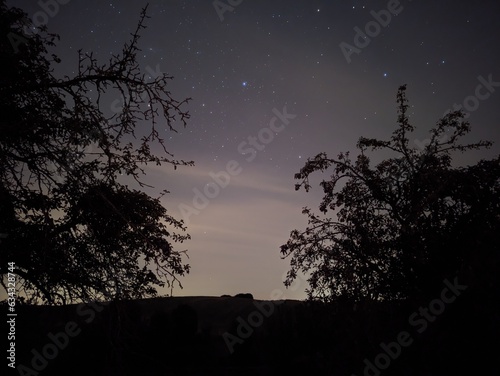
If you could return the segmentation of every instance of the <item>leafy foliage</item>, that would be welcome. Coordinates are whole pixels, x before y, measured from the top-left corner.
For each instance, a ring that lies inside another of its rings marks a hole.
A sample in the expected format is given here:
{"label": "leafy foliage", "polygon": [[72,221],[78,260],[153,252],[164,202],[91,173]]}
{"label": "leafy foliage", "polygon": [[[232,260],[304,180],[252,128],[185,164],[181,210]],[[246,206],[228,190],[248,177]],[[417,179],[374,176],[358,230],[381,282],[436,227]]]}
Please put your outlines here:
{"label": "leafy foliage", "polygon": [[[148,186],[143,179],[146,164],[192,165],[194,163],[174,159],[167,149],[157,127],[176,131],[175,124],[179,120],[185,127],[189,114],[182,107],[190,100],[176,101],[166,88],[172,77],[164,74],[149,82],[141,72],[137,60],[139,34],[147,17],[145,7],[135,32],[120,54],[112,56],[107,64],[100,65],[91,53],[79,53],[79,63],[74,77],[56,78],[53,67],[62,60],[49,52],[59,37],[47,32],[46,28],[34,29],[21,9],[9,8],[2,1],[0,11],[2,66],[0,89],[2,117],[0,121],[0,205],[1,209],[0,232],[8,235],[0,244],[0,272],[5,275],[7,262],[16,262],[16,272],[22,279],[21,287],[30,302],[65,303],[86,299],[98,299],[111,294],[117,298],[132,298],[156,295],[156,286],[173,286],[190,268],[182,262],[183,251],[174,250],[171,242],[181,242],[188,239],[183,222],[170,216],[160,202],[160,198],[153,198],[124,184],[121,175],[131,176],[140,187]],[[107,113],[105,99],[113,95],[124,98],[123,110],[118,113]],[[159,145],[162,155],[154,154],[152,145]]]}
{"label": "leafy foliage", "polygon": [[[490,147],[492,142],[481,141],[464,145],[457,143],[458,139],[470,132],[470,125],[459,110],[445,115],[431,132],[431,141],[422,151],[409,146],[409,134],[414,131],[407,114],[406,85],[398,89],[398,126],[389,141],[360,137],[357,146],[360,152],[353,162],[348,152],[339,154],[336,158],[329,158],[326,153],[321,153],[306,162],[305,166],[294,176],[298,181],[296,188],[310,190],[309,176],[316,171],[322,172],[333,169],[330,179],[321,181],[324,196],[319,208],[323,215],[317,215],[307,206],[302,212],[308,216],[308,227],[303,231],[293,230],[287,243],[280,247],[284,258],[291,256],[291,267],[284,284],[290,285],[300,271],[309,275],[308,298],[329,301],[340,297],[356,300],[406,299],[427,294],[442,282],[445,277],[461,276],[469,281],[478,280],[499,266],[499,221],[500,157],[490,160],[482,160],[473,166],[452,167],[452,153]],[[371,168],[367,150],[387,149],[396,154]],[[326,216],[330,211],[336,215],[336,220]]]}

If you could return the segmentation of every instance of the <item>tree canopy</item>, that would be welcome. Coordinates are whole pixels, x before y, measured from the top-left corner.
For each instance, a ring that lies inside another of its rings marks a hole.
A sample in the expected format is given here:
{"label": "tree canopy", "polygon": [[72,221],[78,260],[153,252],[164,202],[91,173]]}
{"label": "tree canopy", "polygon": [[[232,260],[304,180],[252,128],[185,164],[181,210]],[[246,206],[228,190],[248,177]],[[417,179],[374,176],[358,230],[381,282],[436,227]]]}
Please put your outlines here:
{"label": "tree canopy", "polygon": [[[319,208],[322,214],[317,214],[305,206],[302,212],[308,216],[308,226],[304,231],[293,230],[286,244],[281,246],[282,258],[290,257],[291,265],[285,284],[290,285],[300,271],[309,275],[308,298],[329,301],[342,297],[350,299],[397,300],[425,296],[435,291],[445,278],[459,277],[471,284],[491,285],[493,272],[500,266],[500,239],[498,235],[500,228],[500,156],[490,160],[481,160],[473,166],[452,167],[453,153],[491,147],[492,143],[487,140],[465,145],[457,142],[472,129],[461,111],[450,112],[443,116],[431,131],[430,143],[420,150],[410,145],[409,135],[415,130],[409,119],[406,86],[400,86],[397,96],[398,112],[397,127],[389,140],[360,138],[357,144],[359,153],[353,161],[348,152],[340,152],[336,158],[329,157],[324,152],[309,159],[295,177],[298,181],[296,189],[310,190],[309,176],[315,172],[333,170],[330,178],[320,182],[324,195]],[[368,153],[380,149],[388,150],[394,155],[372,167]]]}
{"label": "tree canopy", "polygon": [[[55,46],[59,36],[48,33],[45,26],[35,29],[22,9],[8,8],[3,0],[0,7],[1,51],[2,66],[0,88],[2,116],[0,120],[0,231],[3,235],[0,244],[0,270],[3,277],[7,274],[7,262],[14,262],[20,279],[18,287],[28,301],[58,304],[88,299],[101,299],[112,289],[114,298],[134,298],[156,295],[158,287],[180,285],[179,277],[190,271],[184,260],[185,252],[174,249],[173,243],[189,239],[183,221],[173,218],[162,205],[159,197],[151,197],[140,190],[130,188],[122,178],[129,176],[141,187],[147,186],[144,177],[147,164],[179,166],[194,163],[175,159],[168,151],[158,128],[176,131],[178,121],[185,127],[190,115],[184,108],[189,99],[175,100],[167,89],[172,76],[162,74],[149,82],[141,71],[137,59],[139,35],[147,18],[146,7],[142,11],[137,27],[120,53],[112,56],[107,63],[100,64],[92,53],[79,52],[79,61],[74,76],[57,77],[53,69],[62,60],[48,51]],[[109,104],[104,100],[113,96],[124,99],[123,110],[118,113],[108,113]]]}

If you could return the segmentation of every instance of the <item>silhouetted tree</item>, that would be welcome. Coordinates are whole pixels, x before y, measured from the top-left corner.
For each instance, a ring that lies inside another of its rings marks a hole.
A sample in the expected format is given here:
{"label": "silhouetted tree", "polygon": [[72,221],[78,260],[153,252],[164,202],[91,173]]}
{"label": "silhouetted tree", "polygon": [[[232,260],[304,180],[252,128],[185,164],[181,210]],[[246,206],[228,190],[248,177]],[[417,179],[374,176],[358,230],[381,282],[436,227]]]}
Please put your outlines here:
{"label": "silhouetted tree", "polygon": [[[443,279],[459,276],[470,283],[491,284],[493,276],[499,265],[500,157],[490,160],[482,160],[472,166],[452,167],[452,153],[492,146],[490,141],[461,145],[456,141],[471,130],[461,111],[448,112],[431,131],[431,141],[422,151],[410,146],[408,136],[414,129],[407,115],[406,85],[398,89],[398,126],[388,141],[360,137],[357,146],[359,154],[353,162],[348,153],[340,153],[336,159],[321,153],[306,162],[305,166],[294,177],[300,181],[295,188],[310,190],[309,177],[313,172],[326,170],[333,166],[331,178],[320,183],[325,195],[319,208],[323,215],[318,215],[306,206],[302,212],[308,216],[308,226],[304,231],[294,230],[288,242],[280,247],[283,258],[291,256],[291,266],[285,284],[290,285],[298,272],[309,273],[307,296],[328,301],[340,297],[356,300],[362,299],[402,299],[423,296],[442,284]],[[371,168],[367,149],[386,149],[395,155]],[[329,211],[335,214],[336,220],[326,216]]]}
{"label": "silhouetted tree", "polygon": [[[169,216],[159,200],[125,185],[120,175],[132,177],[141,187],[147,185],[143,180],[146,164],[192,165],[194,163],[176,160],[167,150],[157,128],[175,130],[175,122],[180,121],[185,127],[189,114],[181,108],[189,99],[177,102],[166,88],[171,77],[164,74],[148,81],[141,72],[137,60],[139,34],[147,17],[145,7],[130,42],[124,45],[121,54],[113,55],[106,64],[98,64],[92,53],[79,53],[79,61],[74,77],[56,78],[53,67],[62,60],[47,51],[55,45],[58,36],[47,32],[45,27],[34,29],[23,10],[8,7],[0,1],[1,52],[0,106],[2,115],[0,121],[0,233],[4,234],[0,244],[0,269],[2,276],[7,273],[7,262],[16,262],[16,273],[21,277],[19,286],[31,301],[56,304],[87,299],[99,299],[111,292],[115,298],[134,298],[155,295],[157,286],[180,284],[178,277],[189,272],[189,266],[183,263],[183,251],[176,251],[171,243],[187,239],[183,222]],[[104,108],[104,99],[114,95],[125,99],[121,113],[111,113]],[[151,150],[157,144],[162,155]],[[87,152],[90,145],[93,153]]]}

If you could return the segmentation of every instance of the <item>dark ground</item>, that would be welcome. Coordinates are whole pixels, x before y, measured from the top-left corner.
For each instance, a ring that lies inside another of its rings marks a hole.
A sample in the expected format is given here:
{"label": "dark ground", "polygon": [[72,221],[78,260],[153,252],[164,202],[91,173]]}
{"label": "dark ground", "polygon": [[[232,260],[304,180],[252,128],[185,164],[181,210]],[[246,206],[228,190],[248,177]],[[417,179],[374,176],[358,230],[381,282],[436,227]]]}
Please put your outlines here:
{"label": "dark ground", "polygon": [[[495,374],[499,345],[500,323],[498,307],[480,293],[465,290],[452,302],[442,305],[432,299],[419,305],[415,303],[340,303],[331,306],[295,301],[256,301],[251,299],[224,297],[195,297],[161,298],[135,301],[56,307],[17,307],[16,360],[18,371],[10,374],[33,375],[310,375],[469,375],[468,369],[474,369],[477,374]],[[420,307],[430,309],[426,314]]]}

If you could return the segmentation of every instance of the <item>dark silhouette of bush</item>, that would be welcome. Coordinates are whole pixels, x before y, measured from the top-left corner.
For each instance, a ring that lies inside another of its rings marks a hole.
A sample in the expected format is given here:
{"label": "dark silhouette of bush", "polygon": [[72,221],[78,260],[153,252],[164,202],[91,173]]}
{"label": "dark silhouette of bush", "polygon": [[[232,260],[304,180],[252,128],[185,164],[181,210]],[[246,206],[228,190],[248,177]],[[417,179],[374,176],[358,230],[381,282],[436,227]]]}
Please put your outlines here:
{"label": "dark silhouette of bush", "polygon": [[236,298],[253,299],[253,295],[250,293],[239,293],[234,296]]}
{"label": "dark silhouette of bush", "polygon": [[[340,296],[357,302],[367,298],[373,300],[428,300],[445,278],[452,279],[458,276],[461,282],[474,287],[478,292],[486,288],[491,293],[497,292],[491,288],[498,279],[500,255],[500,156],[465,167],[455,167],[452,162],[456,154],[492,146],[492,142],[480,141],[470,144],[463,144],[458,141],[471,131],[462,111],[449,112],[440,119],[431,133],[430,143],[421,151],[410,144],[410,134],[416,129],[410,124],[406,86],[401,86],[397,94],[398,112],[398,125],[389,140],[360,138],[357,144],[360,153],[352,160],[348,152],[339,153],[337,157],[328,157],[326,153],[321,153],[310,159],[295,177],[298,181],[296,189],[304,187],[307,192],[310,188],[309,177],[315,172],[333,170],[330,178],[321,182],[324,196],[319,206],[321,214],[316,214],[308,207],[302,211],[309,217],[306,230],[293,230],[287,243],[280,247],[284,258],[291,256],[290,267],[285,284],[290,285],[299,273],[309,274],[308,298],[335,302]],[[369,151],[381,149],[396,155],[372,166],[370,162]],[[334,213],[334,218],[328,218],[327,213]]]}

